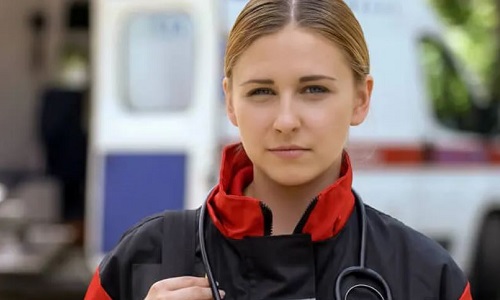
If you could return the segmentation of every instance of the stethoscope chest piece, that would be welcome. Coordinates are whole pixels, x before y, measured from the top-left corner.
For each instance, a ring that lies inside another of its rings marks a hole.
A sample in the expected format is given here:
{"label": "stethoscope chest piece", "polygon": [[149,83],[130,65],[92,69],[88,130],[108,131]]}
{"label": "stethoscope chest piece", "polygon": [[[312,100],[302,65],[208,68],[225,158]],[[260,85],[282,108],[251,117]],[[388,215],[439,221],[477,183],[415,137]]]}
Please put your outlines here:
{"label": "stethoscope chest piece", "polygon": [[359,266],[355,266],[344,269],[337,278],[335,285],[335,300],[392,300],[391,292],[385,280],[376,272],[368,268]]}

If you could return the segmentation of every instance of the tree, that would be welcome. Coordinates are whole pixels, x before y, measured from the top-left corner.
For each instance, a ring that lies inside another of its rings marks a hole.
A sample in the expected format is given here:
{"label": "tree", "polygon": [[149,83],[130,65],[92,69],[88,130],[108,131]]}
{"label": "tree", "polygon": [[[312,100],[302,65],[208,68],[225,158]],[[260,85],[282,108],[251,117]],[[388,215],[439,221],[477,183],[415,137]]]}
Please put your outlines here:
{"label": "tree", "polygon": [[489,88],[493,100],[500,103],[500,0],[429,0],[449,26],[451,41],[455,51],[479,74],[483,81]]}

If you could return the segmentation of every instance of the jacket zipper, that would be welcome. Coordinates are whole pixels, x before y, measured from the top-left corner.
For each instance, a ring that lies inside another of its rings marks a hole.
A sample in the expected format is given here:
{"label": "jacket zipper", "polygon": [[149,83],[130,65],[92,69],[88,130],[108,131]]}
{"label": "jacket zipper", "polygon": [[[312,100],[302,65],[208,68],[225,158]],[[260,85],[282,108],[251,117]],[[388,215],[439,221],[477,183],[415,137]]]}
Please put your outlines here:
{"label": "jacket zipper", "polygon": [[[260,205],[262,210],[264,221],[264,236],[269,236],[273,234],[273,217],[271,209],[263,202],[261,200]],[[302,231],[308,219],[318,200],[318,197],[315,197],[309,204],[297,225],[294,230],[294,234],[302,233]]]}
{"label": "jacket zipper", "polygon": [[261,200],[260,205],[262,210],[264,221],[264,236],[268,236],[272,235],[273,229],[273,217],[272,212],[268,206],[263,202]]}
{"label": "jacket zipper", "polygon": [[293,234],[298,234],[302,233],[303,230],[312,211],[316,205],[318,200],[318,197],[315,197],[309,204],[294,230]]}

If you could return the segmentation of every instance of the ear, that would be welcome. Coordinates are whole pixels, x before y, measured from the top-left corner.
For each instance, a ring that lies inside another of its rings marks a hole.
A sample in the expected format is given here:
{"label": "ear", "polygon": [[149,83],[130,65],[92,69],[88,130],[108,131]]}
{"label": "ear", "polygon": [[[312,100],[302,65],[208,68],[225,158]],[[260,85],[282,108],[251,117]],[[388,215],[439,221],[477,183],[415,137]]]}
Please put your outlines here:
{"label": "ear", "polygon": [[231,80],[226,77],[225,77],[222,82],[225,99],[226,113],[230,121],[233,125],[237,127],[238,126],[236,116],[235,114],[233,100],[232,95]]}
{"label": "ear", "polygon": [[373,88],[374,82],[372,75],[367,75],[364,82],[356,85],[356,96],[351,121],[351,125],[354,126],[360,125],[365,119],[368,113],[370,105],[371,96]]}

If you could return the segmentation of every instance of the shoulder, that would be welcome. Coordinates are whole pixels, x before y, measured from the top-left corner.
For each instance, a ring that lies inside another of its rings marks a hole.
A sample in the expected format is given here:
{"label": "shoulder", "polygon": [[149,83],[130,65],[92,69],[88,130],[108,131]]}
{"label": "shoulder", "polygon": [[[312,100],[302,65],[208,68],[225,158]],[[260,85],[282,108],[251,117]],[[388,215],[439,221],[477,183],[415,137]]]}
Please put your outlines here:
{"label": "shoulder", "polygon": [[99,266],[100,273],[104,273],[122,266],[136,260],[150,260],[156,256],[154,252],[158,251],[158,256],[160,250],[165,213],[159,213],[147,217],[141,220],[136,224],[125,231],[116,246],[108,253],[106,255]]}
{"label": "shoulder", "polygon": [[449,253],[440,245],[435,241],[421,233],[408,226],[395,218],[373,208],[365,204],[368,223],[368,227],[371,233],[375,235],[375,238],[383,241],[396,243],[405,248],[411,249],[411,253],[417,255],[424,255],[423,259],[439,261],[445,261],[451,259]]}
{"label": "shoulder", "polygon": [[403,270],[403,272],[409,272],[413,278],[421,278],[429,281],[429,285],[435,286],[435,292],[440,294],[440,299],[470,299],[468,298],[462,298],[468,288],[468,282],[466,276],[455,262],[447,250],[435,241],[398,220],[371,207],[366,204],[366,211],[368,222],[367,227],[373,240],[369,244],[379,245],[384,250],[378,249],[390,253],[386,257],[393,262],[400,260],[407,270]]}
{"label": "shoulder", "polygon": [[126,246],[130,246],[135,245],[139,247],[143,246],[149,242],[152,242],[153,245],[161,241],[162,227],[164,223],[165,212],[161,212],[144,218],[124,232],[114,251],[115,252]]}
{"label": "shoulder", "polygon": [[165,212],[145,217],[144,218],[124,232],[121,238],[115,247],[105,255],[98,268],[98,272],[101,286],[109,295],[113,299],[119,299],[121,295],[126,294],[125,288],[131,285],[131,277],[132,269],[134,264],[154,264],[159,263],[161,256],[161,248],[163,227],[165,216]]}
{"label": "shoulder", "polygon": [[165,213],[163,212],[144,218],[124,232],[118,243],[112,251],[106,257],[100,265],[104,267],[110,258],[115,257],[120,259],[131,258],[137,253],[146,250],[153,250],[159,246],[161,242],[162,228],[164,221],[164,217]]}

